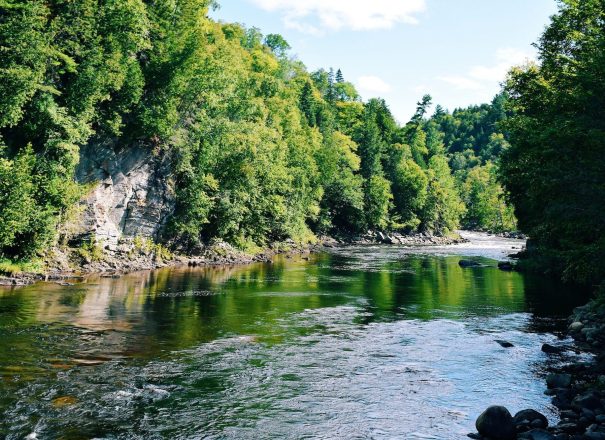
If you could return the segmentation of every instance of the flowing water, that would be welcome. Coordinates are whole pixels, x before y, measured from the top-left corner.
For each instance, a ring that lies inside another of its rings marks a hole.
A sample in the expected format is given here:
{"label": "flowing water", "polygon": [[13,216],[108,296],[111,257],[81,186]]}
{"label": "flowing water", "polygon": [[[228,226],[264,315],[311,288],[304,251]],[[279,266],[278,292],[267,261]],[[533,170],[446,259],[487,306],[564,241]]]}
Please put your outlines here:
{"label": "flowing water", "polygon": [[[553,363],[567,362],[571,353],[552,359],[540,351],[541,343],[564,344],[556,335],[573,307],[587,300],[578,292],[545,279],[497,270],[496,262],[522,246],[523,242],[467,233],[472,243],[455,246],[412,248],[392,246],[347,247],[316,255],[277,259],[271,264],[206,269],[180,268],[133,274],[117,279],[95,278],[68,287],[50,283],[0,291],[0,438],[15,439],[359,439],[458,439],[473,430],[474,419],[489,404],[504,403],[512,412],[528,407],[539,409],[554,421],[557,416],[544,393],[544,375]],[[462,256],[484,263],[483,267],[462,269],[457,263]],[[495,339],[512,341],[514,348],[502,348]]]}

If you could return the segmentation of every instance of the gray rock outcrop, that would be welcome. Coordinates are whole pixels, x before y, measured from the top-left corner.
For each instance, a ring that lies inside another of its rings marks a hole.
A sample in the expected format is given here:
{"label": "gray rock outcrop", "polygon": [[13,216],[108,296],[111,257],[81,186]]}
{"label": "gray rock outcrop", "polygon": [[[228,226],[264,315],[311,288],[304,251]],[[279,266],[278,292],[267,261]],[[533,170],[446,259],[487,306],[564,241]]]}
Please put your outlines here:
{"label": "gray rock outcrop", "polygon": [[90,192],[81,200],[82,212],[75,226],[76,236],[82,238],[89,237],[109,247],[116,246],[120,238],[140,236],[156,238],[170,215],[174,211],[175,197],[170,178],[170,164],[168,159],[161,154],[153,152],[151,146],[143,144],[119,148],[111,144],[89,144],[80,150],[80,162],[76,172],[76,177],[79,183],[90,186]]}

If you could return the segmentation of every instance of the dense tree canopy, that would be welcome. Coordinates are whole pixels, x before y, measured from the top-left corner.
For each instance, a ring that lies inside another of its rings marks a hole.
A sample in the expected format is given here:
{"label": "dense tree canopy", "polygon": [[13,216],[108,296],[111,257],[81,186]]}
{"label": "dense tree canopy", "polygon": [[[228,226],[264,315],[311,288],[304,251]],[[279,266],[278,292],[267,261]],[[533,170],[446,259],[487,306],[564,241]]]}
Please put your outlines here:
{"label": "dense tree canopy", "polygon": [[505,185],[515,206],[520,227],[534,239],[546,267],[553,268],[567,278],[588,282],[596,282],[605,278],[605,154],[605,14],[605,4],[599,0],[565,0],[560,3],[560,10],[542,36],[537,46],[539,50],[539,64],[531,64],[511,71],[506,86],[515,114],[505,125],[510,135],[511,146],[505,154],[502,165],[502,174]]}
{"label": "dense tree canopy", "polygon": [[[74,181],[81,146],[103,144],[122,150],[139,144],[171,160],[176,203],[175,211],[163,231],[163,241],[185,250],[218,237],[243,248],[291,238],[300,242],[322,233],[362,233],[369,229],[448,232],[458,227],[465,212],[473,213],[466,225],[496,229],[507,227],[475,207],[466,210],[464,204],[491,204],[463,192],[477,186],[465,176],[474,165],[491,166],[508,142],[495,126],[505,115],[500,95],[493,104],[448,113],[440,108],[429,118],[430,96],[423,97],[412,120],[403,127],[396,122],[384,100],[374,99],[364,103],[339,68],[308,72],[302,63],[288,56],[290,45],[278,34],[263,36],[259,29],[212,21],[207,14],[213,2],[203,0],[115,1],[1,1],[0,6],[0,224],[0,257],[30,257],[56,242],[58,226],[72,219],[75,204],[85,189]],[[485,185],[499,198],[501,190],[490,177]],[[450,166],[464,175],[452,174]]]}

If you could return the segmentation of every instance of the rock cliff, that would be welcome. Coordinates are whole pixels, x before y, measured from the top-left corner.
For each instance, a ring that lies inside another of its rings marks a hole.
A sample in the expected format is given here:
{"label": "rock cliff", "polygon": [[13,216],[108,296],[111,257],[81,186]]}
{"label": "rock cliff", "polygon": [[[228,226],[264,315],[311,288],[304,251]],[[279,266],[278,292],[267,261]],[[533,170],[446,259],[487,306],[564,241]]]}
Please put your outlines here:
{"label": "rock cliff", "polygon": [[174,191],[170,179],[170,160],[161,154],[154,153],[149,145],[140,144],[123,148],[109,144],[90,144],[80,150],[80,162],[76,172],[77,182],[90,186],[90,190],[81,202],[83,209],[77,224],[77,236],[81,238],[92,237],[110,247],[116,246],[120,238],[142,236],[156,239],[169,216],[173,211],[175,203]]}

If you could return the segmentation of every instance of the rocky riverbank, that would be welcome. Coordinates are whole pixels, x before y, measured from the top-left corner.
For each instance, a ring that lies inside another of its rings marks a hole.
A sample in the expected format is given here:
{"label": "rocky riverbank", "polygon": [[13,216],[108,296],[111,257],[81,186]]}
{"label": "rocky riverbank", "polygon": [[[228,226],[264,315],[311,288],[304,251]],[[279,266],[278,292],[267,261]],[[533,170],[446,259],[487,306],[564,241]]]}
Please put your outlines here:
{"label": "rocky riverbank", "polygon": [[315,243],[299,244],[291,240],[272,244],[261,250],[254,252],[246,252],[235,248],[227,243],[219,241],[200,248],[192,255],[173,253],[167,249],[148,240],[136,237],[123,239],[115,245],[109,244],[102,246],[88,243],[78,247],[67,247],[51,249],[46,255],[42,263],[43,269],[37,273],[20,272],[20,273],[0,275],[0,286],[12,286],[27,285],[39,281],[48,281],[65,282],[92,274],[115,277],[131,272],[156,269],[164,267],[184,265],[195,266],[213,266],[236,265],[271,261],[276,255],[285,254],[292,255],[317,252],[337,246],[382,244],[416,246],[443,245],[461,243],[467,241],[458,235],[438,236],[429,233],[415,234],[388,233],[371,231],[361,236],[320,237]]}
{"label": "rocky riverbank", "polygon": [[491,407],[478,417],[476,424],[478,434],[469,434],[469,438],[480,439],[507,440],[519,439],[540,440],[605,440],[605,306],[604,293],[602,288],[597,299],[575,310],[569,320],[568,334],[575,340],[574,346],[553,346],[546,344],[541,348],[544,352],[555,355],[567,350],[590,353],[594,355],[591,361],[573,363],[562,367],[547,377],[545,394],[552,396],[552,402],[560,411],[561,419],[557,425],[549,426],[545,417],[533,410],[522,411],[513,417],[505,407]]}

